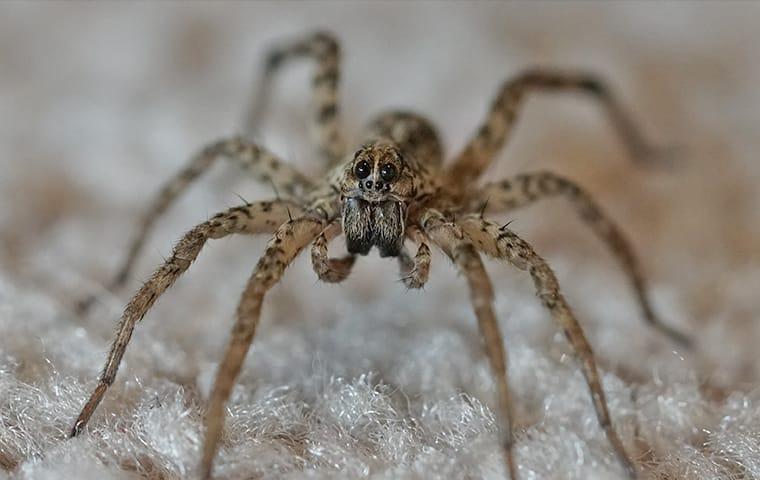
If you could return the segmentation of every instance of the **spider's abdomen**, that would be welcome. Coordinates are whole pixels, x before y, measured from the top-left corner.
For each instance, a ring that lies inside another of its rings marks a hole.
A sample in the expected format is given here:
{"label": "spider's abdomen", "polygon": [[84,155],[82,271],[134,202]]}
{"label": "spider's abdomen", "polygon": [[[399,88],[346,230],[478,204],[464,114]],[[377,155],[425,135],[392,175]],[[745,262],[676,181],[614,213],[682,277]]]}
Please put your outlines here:
{"label": "spider's abdomen", "polygon": [[423,165],[436,169],[441,166],[443,158],[442,147],[437,133],[431,122],[425,118],[415,113],[404,111],[391,111],[380,114],[371,121],[365,131],[364,138],[369,141],[380,138],[392,140],[402,151],[410,155]]}

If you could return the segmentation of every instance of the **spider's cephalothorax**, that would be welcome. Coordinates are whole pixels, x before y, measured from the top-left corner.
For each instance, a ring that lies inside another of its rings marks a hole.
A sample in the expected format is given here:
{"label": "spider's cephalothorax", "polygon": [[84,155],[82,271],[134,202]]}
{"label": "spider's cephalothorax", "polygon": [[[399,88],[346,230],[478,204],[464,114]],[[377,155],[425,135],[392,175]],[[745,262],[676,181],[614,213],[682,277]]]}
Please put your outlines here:
{"label": "spider's cephalothorax", "polygon": [[413,113],[395,111],[379,115],[369,126],[364,136],[369,140],[355,152],[351,161],[345,163],[340,171],[335,188],[340,191],[342,206],[342,225],[349,253],[366,255],[374,245],[382,257],[394,257],[400,254],[404,239],[409,204],[433,193],[437,186],[433,175],[440,164],[441,152],[440,142],[434,128],[422,117]]}
{"label": "spider's cephalothorax", "polygon": [[[351,156],[346,156],[337,100],[340,49],[331,35],[320,32],[271,51],[260,94],[250,110],[249,123],[256,127],[274,71],[292,58],[307,57],[316,61],[317,68],[313,79],[317,141],[325,160],[324,177],[315,181],[259,146],[241,137],[223,139],[200,150],[183,170],[165,185],[144,218],[124,264],[108,288],[116,289],[126,282],[152,225],[175,199],[219,158],[229,159],[276,188],[283,195],[273,200],[245,204],[219,213],[190,230],[175,246],[172,254],[142,286],[126,307],[99,382],[73,426],[72,436],[82,431],[113,381],[135,326],[157,300],[194,261],[207,241],[233,234],[274,233],[247,284],[237,310],[237,320],[216,377],[205,418],[206,432],[200,474],[208,479],[224,426],[225,406],[256,331],[265,293],[280,280],[286,268],[301,251],[311,245],[312,264],[320,280],[337,283],[348,277],[357,254],[365,255],[376,245],[380,255],[398,257],[405,286],[419,289],[427,282],[433,245],[449,257],[466,280],[473,308],[497,386],[497,414],[508,473],[515,480],[518,470],[512,451],[513,408],[507,381],[506,352],[493,307],[493,288],[481,261],[482,254],[507,262],[531,275],[539,299],[559,325],[579,358],[599,422],[621,463],[632,478],[637,472],[612,424],[592,351],[550,268],[528,243],[504,225],[484,219],[485,214],[506,212],[556,195],[565,198],[614,254],[627,274],[647,323],[684,345],[688,339],[661,322],[652,309],[638,261],[621,231],[585,191],[569,179],[547,172],[529,173],[481,185],[476,182],[506,142],[526,93],[533,91],[577,91],[593,96],[603,107],[636,160],[651,160],[656,152],[645,142],[628,115],[603,83],[588,73],[530,70],[504,83],[478,131],[448,165],[443,165],[441,144],[431,124],[421,116],[406,112],[392,112],[380,116],[370,124],[361,147]],[[340,259],[328,256],[328,242],[345,233],[349,255]],[[418,246],[414,257],[405,249],[405,239]],[[93,302],[81,302],[82,310]]]}

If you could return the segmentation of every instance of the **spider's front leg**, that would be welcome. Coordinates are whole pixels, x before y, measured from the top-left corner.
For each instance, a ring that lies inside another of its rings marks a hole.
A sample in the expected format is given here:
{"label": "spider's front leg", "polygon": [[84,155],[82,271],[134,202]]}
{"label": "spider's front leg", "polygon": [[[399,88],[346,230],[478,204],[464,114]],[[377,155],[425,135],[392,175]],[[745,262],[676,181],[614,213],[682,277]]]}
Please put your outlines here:
{"label": "spider's front leg", "polygon": [[514,460],[513,449],[514,439],[512,429],[514,419],[512,401],[507,379],[507,359],[503,339],[493,307],[493,289],[480,257],[473,245],[459,226],[446,220],[442,214],[435,210],[428,210],[421,218],[421,225],[426,235],[449,256],[466,278],[469,286],[471,301],[476,315],[488,358],[496,381],[498,392],[498,409],[499,425],[503,435],[502,443],[505,453],[506,466],[512,480],[517,480],[517,466]]}
{"label": "spider's front leg", "polygon": [[589,387],[599,423],[613,447],[617,456],[631,478],[637,478],[637,470],[612,424],[593,352],[578,321],[561,293],[557,279],[550,268],[528,243],[506,228],[473,214],[460,218],[457,222],[475,245],[489,256],[508,261],[518,268],[529,272],[533,280],[539,298],[557,323],[561,326],[568,341],[574,349]]}
{"label": "spider's front leg", "polygon": [[647,141],[632,118],[605,82],[589,72],[576,72],[547,69],[534,69],[525,71],[504,83],[492,105],[486,119],[478,129],[475,135],[456,158],[446,173],[450,184],[464,187],[479,177],[493,161],[495,157],[508,140],[516,122],[518,112],[529,92],[578,92],[587,94],[599,102],[634,160],[644,163],[667,161],[669,152],[665,149],[654,147]]}
{"label": "spider's front leg", "polygon": [[340,77],[340,47],[338,42],[330,33],[318,32],[313,34],[273,48],[266,57],[263,76],[255,92],[245,119],[245,131],[248,136],[254,136],[258,130],[271,93],[271,84],[275,73],[289,60],[306,57],[316,61],[316,70],[312,77],[313,100],[315,111],[313,132],[321,154],[325,159],[327,167],[334,166],[343,159],[346,149],[346,143],[341,125],[338,92]]}
{"label": "spider's front leg", "polygon": [[[127,255],[117,273],[106,287],[108,291],[113,292],[123,287],[131,276],[138,257],[144,246],[148,235],[157,221],[187,188],[214,164],[220,158],[226,158],[237,164],[262,182],[269,182],[287,198],[301,199],[304,194],[313,187],[312,182],[294,168],[288,165],[268,151],[239,137],[217,141],[205,147],[192,157],[188,165],[179,172],[162,187],[139,222],[137,230],[130,243]],[[86,313],[96,300],[96,296],[90,296],[77,303],[78,313]]]}
{"label": "spider's front leg", "polygon": [[259,320],[264,296],[281,278],[286,268],[300,252],[321,233],[327,224],[326,220],[307,214],[307,215],[285,223],[274,234],[248,282],[241,299],[236,314],[237,320],[231,332],[230,339],[223,359],[219,366],[210,398],[205,420],[206,429],[201,466],[202,479],[210,478],[213,462],[224,425],[225,406],[250,346]]}
{"label": "spider's front leg", "polygon": [[601,208],[588,193],[571,180],[549,172],[539,172],[528,174],[522,174],[499,182],[487,183],[473,195],[470,204],[471,211],[483,209],[501,213],[525,206],[541,200],[557,196],[561,196],[568,200],[582,219],[607,246],[611,253],[616,257],[623,269],[634,291],[641,310],[645,319],[650,325],[673,341],[687,348],[691,346],[691,341],[688,337],[662,322],[657,316],[647,293],[646,283],[639,260],[626,237],[615,223]]}
{"label": "spider's front leg", "polygon": [[116,374],[135,327],[161,295],[186,271],[209,239],[218,239],[234,233],[256,234],[274,231],[276,227],[288,219],[291,212],[301,213],[299,207],[280,200],[269,202],[259,202],[230,209],[213,217],[192,229],[176,244],[171,255],[142,286],[126,306],[119,323],[118,329],[97,386],[86,403],[74,424],[70,436],[76,436],[81,432],[88,422],[110,385],[114,382]]}

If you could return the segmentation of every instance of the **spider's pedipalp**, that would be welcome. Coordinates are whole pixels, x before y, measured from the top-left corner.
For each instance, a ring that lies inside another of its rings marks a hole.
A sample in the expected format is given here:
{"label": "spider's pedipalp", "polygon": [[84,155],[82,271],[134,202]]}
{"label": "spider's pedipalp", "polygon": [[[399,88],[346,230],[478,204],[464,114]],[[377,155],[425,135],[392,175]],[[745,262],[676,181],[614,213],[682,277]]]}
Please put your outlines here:
{"label": "spider's pedipalp", "polygon": [[244,121],[245,126],[244,130],[249,139],[256,136],[271,93],[271,84],[275,73],[289,60],[298,58],[309,57],[316,61],[316,69],[312,78],[313,102],[315,111],[313,132],[319,149],[326,162],[328,168],[337,165],[345,156],[346,144],[341,124],[338,91],[340,76],[340,46],[334,36],[326,32],[319,32],[273,48],[266,57],[263,76],[255,91]]}
{"label": "spider's pedipalp", "polygon": [[521,174],[506,180],[486,184],[473,195],[470,205],[471,210],[488,200],[487,211],[504,212],[555,196],[561,196],[568,200],[582,219],[606,245],[619,262],[632,288],[645,319],[651,326],[677,343],[687,348],[692,344],[688,337],[662,322],[656,314],[648,295],[645,280],[640,263],[626,237],[615,223],[599,206],[592,197],[574,182],[561,176],[548,172]]}
{"label": "spider's pedipalp", "polygon": [[419,246],[413,259],[404,248],[398,258],[401,269],[402,280],[405,286],[410,289],[422,289],[427,282],[429,275],[431,261],[432,259],[427,237],[423,234],[417,226],[412,225],[407,228],[407,236]]}
{"label": "spider's pedipalp", "polygon": [[507,358],[503,339],[493,307],[493,289],[480,257],[476,250],[459,225],[448,221],[439,211],[429,210],[421,216],[421,225],[426,234],[445,254],[449,256],[466,279],[469,287],[471,302],[475,312],[489,362],[495,378],[497,389],[499,427],[503,436],[501,440],[504,449],[506,466],[512,480],[517,480],[517,466],[514,459],[513,449],[514,439],[512,428],[514,421],[513,406],[507,378]]}
{"label": "spider's pedipalp", "polygon": [[297,218],[282,225],[274,234],[248,282],[241,298],[236,314],[237,320],[231,332],[229,342],[223,359],[219,366],[210,398],[205,420],[206,428],[201,466],[202,479],[210,478],[213,461],[224,426],[225,406],[250,346],[259,320],[264,296],[281,278],[286,268],[300,252],[304,248],[321,233],[326,225],[325,221],[309,215]]}
{"label": "spider's pedipalp", "polygon": [[637,125],[605,82],[589,72],[576,72],[552,70],[534,69],[525,71],[504,83],[492,104],[488,115],[475,134],[448,169],[446,176],[449,184],[456,188],[464,189],[480,176],[493,161],[495,157],[508,140],[516,122],[518,112],[527,94],[536,91],[557,92],[564,91],[585,93],[600,102],[611,122],[634,160],[644,162],[668,160],[659,155],[659,149],[650,145],[646,140]]}
{"label": "spider's pedipalp", "polygon": [[219,214],[193,228],[176,244],[170,257],[157,269],[132,298],[125,308],[119,323],[118,329],[97,386],[75,422],[70,435],[77,436],[86,425],[109,386],[113,383],[119,366],[135,327],[161,295],[186,271],[209,239],[217,239],[235,233],[253,234],[271,232],[287,220],[287,209],[294,209],[300,214],[300,209],[283,201],[259,202],[248,205],[233,208]]}
{"label": "spider's pedipalp", "polygon": [[[129,247],[128,252],[117,273],[107,285],[107,290],[113,292],[123,287],[131,275],[139,255],[144,247],[148,235],[157,221],[187,188],[213,165],[218,158],[226,158],[252,174],[253,177],[263,182],[271,182],[279,192],[283,192],[286,199],[300,199],[308,191],[313,188],[312,182],[294,168],[287,164],[265,149],[238,137],[216,141],[204,148],[192,157],[188,165],[166,182],[143,215]],[[83,315],[93,304],[96,297],[90,296],[77,303],[77,311]]]}
{"label": "spider's pedipalp", "polygon": [[580,325],[562,294],[557,280],[553,272],[543,259],[534,251],[532,247],[513,232],[494,223],[483,219],[477,215],[467,215],[456,221],[478,249],[492,257],[507,260],[514,265],[527,265],[527,270],[531,276],[540,300],[563,330],[565,336],[577,355],[583,373],[588,384],[599,423],[606,435],[620,461],[630,478],[637,478],[637,470],[613,426],[611,419],[593,352]]}
{"label": "spider's pedipalp", "polygon": [[350,275],[356,256],[352,254],[339,258],[330,258],[328,254],[328,244],[341,233],[341,226],[339,222],[333,222],[315,239],[312,245],[311,254],[312,265],[315,272],[320,280],[329,283],[338,283],[343,281]]}

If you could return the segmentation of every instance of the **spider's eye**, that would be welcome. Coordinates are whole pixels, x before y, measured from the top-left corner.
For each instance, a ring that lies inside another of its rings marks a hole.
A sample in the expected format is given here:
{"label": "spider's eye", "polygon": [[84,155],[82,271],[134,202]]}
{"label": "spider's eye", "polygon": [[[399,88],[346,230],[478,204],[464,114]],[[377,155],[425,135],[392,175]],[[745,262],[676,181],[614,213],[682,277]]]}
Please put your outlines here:
{"label": "spider's eye", "polygon": [[357,178],[362,179],[367,178],[370,174],[371,168],[368,162],[362,160],[355,165],[354,172]]}
{"label": "spider's eye", "polygon": [[397,172],[396,168],[393,164],[387,163],[381,166],[380,172],[380,176],[385,182],[390,182],[396,178]]}

